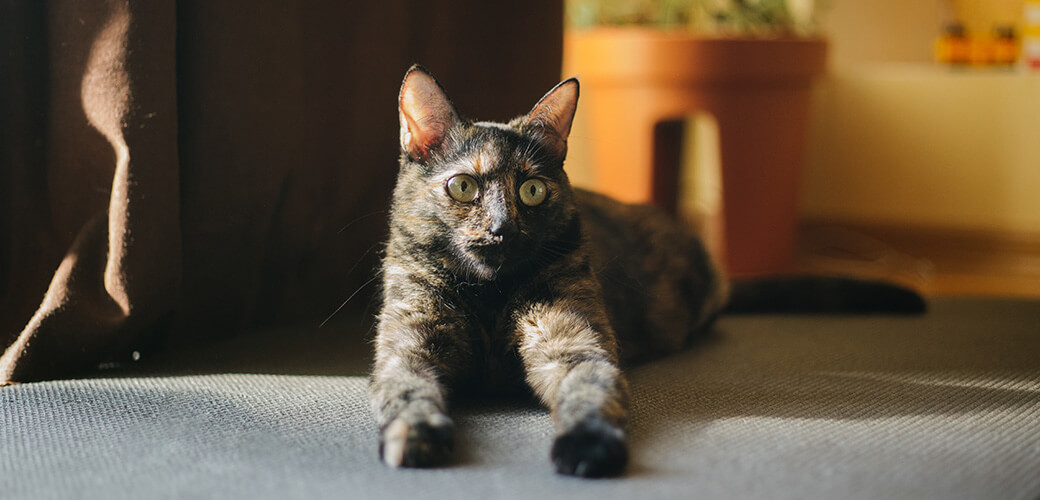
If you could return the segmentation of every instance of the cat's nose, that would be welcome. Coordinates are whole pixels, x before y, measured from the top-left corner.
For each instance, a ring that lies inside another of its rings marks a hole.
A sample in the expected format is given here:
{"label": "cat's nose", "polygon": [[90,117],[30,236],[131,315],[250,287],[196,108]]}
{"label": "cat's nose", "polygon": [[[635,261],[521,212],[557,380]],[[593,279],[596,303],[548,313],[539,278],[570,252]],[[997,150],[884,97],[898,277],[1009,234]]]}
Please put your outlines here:
{"label": "cat's nose", "polygon": [[497,239],[502,240],[514,235],[518,229],[514,221],[510,219],[495,219],[489,228],[489,233]]}

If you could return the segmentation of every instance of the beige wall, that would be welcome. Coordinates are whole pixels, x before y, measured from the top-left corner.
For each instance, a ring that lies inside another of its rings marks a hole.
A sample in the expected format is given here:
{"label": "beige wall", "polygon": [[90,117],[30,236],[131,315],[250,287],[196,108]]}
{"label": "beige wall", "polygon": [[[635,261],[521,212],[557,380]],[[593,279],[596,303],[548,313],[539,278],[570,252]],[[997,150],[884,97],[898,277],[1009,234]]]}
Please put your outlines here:
{"label": "beige wall", "polygon": [[825,33],[831,41],[831,66],[857,65],[867,62],[925,62],[931,60],[932,43],[936,34],[950,16],[950,9],[946,0],[831,0],[829,9],[825,11]]}
{"label": "beige wall", "polygon": [[[930,64],[932,41],[949,14],[939,0],[879,1],[835,0],[828,22],[833,56],[829,78],[821,82],[814,111],[815,117],[803,193],[803,213],[807,216],[865,222],[1040,233],[1040,75],[980,69],[955,71]],[[957,8],[965,12],[985,12],[993,20],[1017,12],[1003,2],[990,0],[985,6],[975,2],[960,2]]]}

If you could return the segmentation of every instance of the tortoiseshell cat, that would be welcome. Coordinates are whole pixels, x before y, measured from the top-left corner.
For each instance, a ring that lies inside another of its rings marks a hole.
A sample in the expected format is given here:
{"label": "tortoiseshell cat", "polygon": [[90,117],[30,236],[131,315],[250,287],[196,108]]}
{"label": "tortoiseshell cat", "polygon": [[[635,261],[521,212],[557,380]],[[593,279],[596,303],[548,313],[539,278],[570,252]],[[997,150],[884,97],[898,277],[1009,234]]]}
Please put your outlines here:
{"label": "tortoiseshell cat", "polygon": [[[399,96],[402,156],[390,217],[390,235],[383,267],[383,306],[378,318],[375,362],[370,385],[370,404],[381,430],[380,454],[390,466],[423,467],[446,462],[452,446],[452,422],[448,416],[447,392],[454,388],[496,389],[525,383],[550,409],[556,433],[550,455],[558,473],[590,477],[621,474],[626,464],[625,426],[628,408],[627,385],[618,363],[678,351],[696,333],[708,327],[727,301],[728,284],[697,237],[653,207],[628,205],[570,186],[563,165],[579,90],[577,79],[566,80],[548,92],[529,113],[506,124],[463,120],[435,79],[420,66],[407,72]],[[871,284],[844,282],[855,308],[881,310],[922,307],[915,293],[896,289],[894,298],[875,294]],[[816,307],[781,288],[747,289],[796,306]],[[823,282],[815,296],[831,301],[833,280]],[[794,283],[803,289],[814,283]]]}
{"label": "tortoiseshell cat", "polygon": [[402,157],[390,218],[390,236],[383,265],[383,306],[378,318],[375,364],[371,382],[371,405],[382,433],[380,450],[383,460],[391,466],[423,467],[445,462],[451,449],[452,422],[447,415],[446,394],[454,385],[513,385],[523,380],[551,410],[556,435],[551,454],[558,473],[592,477],[617,475],[628,461],[624,430],[628,407],[627,385],[618,362],[679,349],[691,334],[708,325],[725,302],[726,283],[699,241],[662,213],[650,207],[626,205],[570,186],[562,165],[580,87],[574,78],[558,84],[525,115],[505,124],[463,120],[437,82],[421,67],[412,67],[404,79],[399,98]]}

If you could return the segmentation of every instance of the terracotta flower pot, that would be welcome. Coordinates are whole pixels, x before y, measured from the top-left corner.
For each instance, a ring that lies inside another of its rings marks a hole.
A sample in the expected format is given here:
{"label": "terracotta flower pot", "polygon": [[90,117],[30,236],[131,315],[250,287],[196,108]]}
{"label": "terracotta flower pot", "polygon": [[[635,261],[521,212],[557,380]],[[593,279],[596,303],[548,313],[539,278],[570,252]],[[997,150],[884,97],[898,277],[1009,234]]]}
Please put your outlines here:
{"label": "terracotta flower pot", "polygon": [[819,40],[789,39],[774,40],[702,38],[686,33],[637,28],[603,28],[568,33],[565,38],[565,73],[581,78],[582,103],[594,161],[593,188],[629,202],[661,202],[659,171],[654,169],[654,132],[656,124],[683,118],[700,111],[711,113],[718,122],[723,186],[723,242],[726,266],[733,275],[789,272],[793,265],[800,175],[806,141],[811,82],[825,70],[826,42]]}

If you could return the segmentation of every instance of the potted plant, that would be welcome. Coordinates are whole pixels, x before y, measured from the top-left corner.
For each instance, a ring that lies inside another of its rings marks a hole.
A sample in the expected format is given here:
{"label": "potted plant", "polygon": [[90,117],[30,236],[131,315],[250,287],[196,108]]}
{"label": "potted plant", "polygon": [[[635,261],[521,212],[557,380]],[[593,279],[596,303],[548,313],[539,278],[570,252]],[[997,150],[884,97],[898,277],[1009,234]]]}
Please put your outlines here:
{"label": "potted plant", "polygon": [[625,1],[570,0],[567,7],[570,26],[565,36],[564,73],[580,77],[582,100],[575,138],[587,140],[588,148],[574,148],[593,171],[581,183],[626,201],[672,205],[677,181],[676,174],[661,166],[660,144],[655,156],[655,130],[662,131],[660,125],[703,111],[713,116],[718,128],[722,184],[722,222],[716,247],[720,249],[730,274],[763,274],[789,272],[793,266],[800,174],[807,137],[811,84],[825,70],[826,42],[816,35],[812,1],[760,0],[637,0]]}

